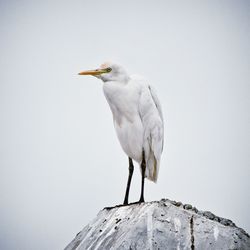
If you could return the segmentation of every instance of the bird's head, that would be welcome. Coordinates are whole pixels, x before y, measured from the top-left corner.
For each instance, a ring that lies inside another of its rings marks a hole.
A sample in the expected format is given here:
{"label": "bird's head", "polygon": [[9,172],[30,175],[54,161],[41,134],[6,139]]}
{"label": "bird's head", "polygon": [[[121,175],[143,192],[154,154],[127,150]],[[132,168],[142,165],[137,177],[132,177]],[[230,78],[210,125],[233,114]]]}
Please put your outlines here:
{"label": "bird's head", "polygon": [[113,63],[109,62],[105,62],[97,69],[93,70],[89,70],[80,72],[79,75],[91,75],[96,77],[100,79],[104,82],[113,81],[123,82],[127,82],[129,78],[128,74],[126,72],[123,67],[118,64]]}

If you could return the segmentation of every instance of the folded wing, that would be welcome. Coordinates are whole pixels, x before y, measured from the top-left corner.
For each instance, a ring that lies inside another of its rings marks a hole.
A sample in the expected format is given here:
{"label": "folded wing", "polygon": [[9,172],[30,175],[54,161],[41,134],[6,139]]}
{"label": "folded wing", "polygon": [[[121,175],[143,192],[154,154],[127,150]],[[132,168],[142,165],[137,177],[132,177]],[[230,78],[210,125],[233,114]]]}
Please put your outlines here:
{"label": "folded wing", "polygon": [[156,182],[157,180],[160,164],[161,152],[162,154],[164,139],[164,129],[163,116],[161,106],[158,98],[152,86],[145,84],[142,89],[140,98],[139,103],[139,111],[140,115],[143,125],[144,130],[143,143],[143,147],[145,152],[146,168],[146,177],[150,180]]}

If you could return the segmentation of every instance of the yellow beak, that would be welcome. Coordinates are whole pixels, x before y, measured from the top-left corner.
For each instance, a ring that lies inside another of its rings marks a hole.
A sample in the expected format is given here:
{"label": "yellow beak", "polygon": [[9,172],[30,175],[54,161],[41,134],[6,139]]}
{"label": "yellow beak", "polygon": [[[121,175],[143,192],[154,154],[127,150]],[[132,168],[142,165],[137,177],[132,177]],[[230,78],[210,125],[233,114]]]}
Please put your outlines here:
{"label": "yellow beak", "polygon": [[104,73],[108,73],[107,69],[95,69],[97,70],[93,70],[83,71],[77,74],[80,75],[90,75],[94,76],[99,75]]}

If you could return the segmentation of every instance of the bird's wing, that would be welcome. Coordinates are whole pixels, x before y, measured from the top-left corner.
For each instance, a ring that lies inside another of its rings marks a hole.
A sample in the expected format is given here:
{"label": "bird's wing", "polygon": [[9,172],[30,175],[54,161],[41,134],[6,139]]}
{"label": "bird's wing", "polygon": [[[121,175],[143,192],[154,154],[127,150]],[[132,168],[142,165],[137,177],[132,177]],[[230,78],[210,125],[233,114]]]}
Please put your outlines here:
{"label": "bird's wing", "polygon": [[155,182],[156,182],[158,174],[160,163],[160,159],[163,148],[164,135],[164,131],[163,116],[161,106],[158,98],[154,90],[151,86],[147,84],[148,85],[143,85],[139,102],[139,112],[142,122],[144,130],[144,135],[143,146],[145,151],[147,167],[146,170],[146,174],[147,178]]}
{"label": "bird's wing", "polygon": [[135,81],[142,83],[143,86],[144,84],[144,87],[147,87],[150,93],[153,100],[158,111],[162,121],[163,123],[163,114],[162,110],[161,105],[157,96],[155,89],[151,85],[147,84],[147,79],[142,76],[134,74],[130,76],[132,77],[131,78]]}
{"label": "bird's wing", "polygon": [[149,90],[151,94],[153,100],[158,111],[162,121],[163,123],[163,115],[161,105],[154,89],[152,86],[148,85]]}

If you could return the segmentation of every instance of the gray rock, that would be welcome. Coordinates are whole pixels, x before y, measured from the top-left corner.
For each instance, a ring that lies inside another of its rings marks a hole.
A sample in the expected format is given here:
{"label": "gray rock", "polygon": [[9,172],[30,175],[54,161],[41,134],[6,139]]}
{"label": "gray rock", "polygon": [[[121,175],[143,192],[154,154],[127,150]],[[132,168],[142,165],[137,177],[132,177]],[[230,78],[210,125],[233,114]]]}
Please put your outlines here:
{"label": "gray rock", "polygon": [[217,216],[209,212],[203,212],[198,210],[190,205],[184,205],[180,202],[171,201],[167,199],[163,199],[160,201],[150,202],[125,206],[118,206],[110,208],[106,208],[99,212],[96,218],[79,232],[69,245],[64,250],[127,250],[131,249],[144,250],[189,249],[193,250],[216,249],[250,249],[250,237],[244,230],[239,228],[231,221]]}
{"label": "gray rock", "polygon": [[184,204],[186,205],[183,205],[183,208],[187,210],[189,210],[193,209],[192,205],[188,204]]}

